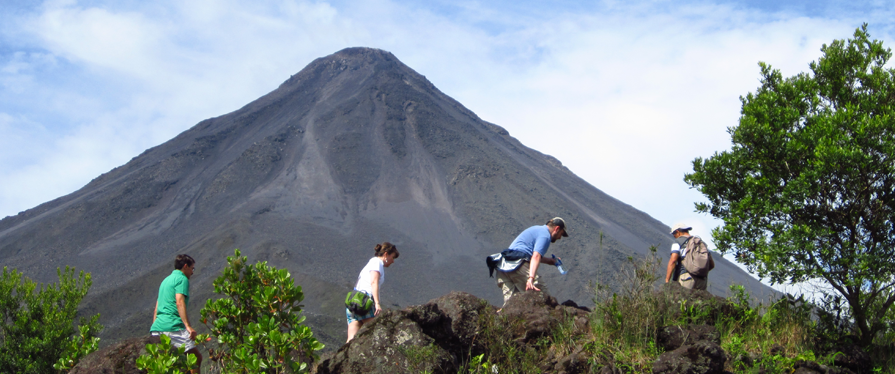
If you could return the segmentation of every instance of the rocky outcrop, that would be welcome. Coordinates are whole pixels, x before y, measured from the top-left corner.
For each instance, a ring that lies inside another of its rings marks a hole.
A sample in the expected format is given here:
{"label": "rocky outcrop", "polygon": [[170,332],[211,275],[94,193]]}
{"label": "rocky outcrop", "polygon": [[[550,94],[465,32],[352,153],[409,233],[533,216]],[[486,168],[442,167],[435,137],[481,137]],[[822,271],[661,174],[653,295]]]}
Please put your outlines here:
{"label": "rocky outcrop", "polygon": [[491,306],[483,300],[464,292],[453,292],[423,305],[410,307],[399,311],[386,311],[361,328],[353,340],[328,357],[324,357],[315,369],[318,374],[339,373],[414,373],[422,372],[443,373],[456,373],[458,366],[458,358],[472,343],[477,331],[478,321],[483,314],[494,313]]}
{"label": "rocky outcrop", "polygon": [[[523,346],[551,332],[564,318],[573,318],[576,327],[582,330],[587,327],[587,310],[569,302],[559,305],[553,297],[539,292],[526,292],[511,299],[500,312],[484,300],[464,292],[453,292],[423,305],[409,307],[399,311],[385,311],[369,323],[363,326],[354,339],[334,353],[324,356],[315,369],[317,374],[342,373],[456,373],[466,359],[484,352],[484,347],[476,339],[483,325],[498,323],[509,332],[510,339],[505,343]],[[572,374],[586,371],[587,357],[580,347],[570,354],[552,357],[544,362],[545,371]]]}
{"label": "rocky outcrop", "polygon": [[131,338],[127,339],[102,349],[84,357],[69,373],[74,374],[142,374],[146,372],[136,368],[136,358],[145,353],[145,346],[148,344],[159,344],[159,337],[147,337]]}

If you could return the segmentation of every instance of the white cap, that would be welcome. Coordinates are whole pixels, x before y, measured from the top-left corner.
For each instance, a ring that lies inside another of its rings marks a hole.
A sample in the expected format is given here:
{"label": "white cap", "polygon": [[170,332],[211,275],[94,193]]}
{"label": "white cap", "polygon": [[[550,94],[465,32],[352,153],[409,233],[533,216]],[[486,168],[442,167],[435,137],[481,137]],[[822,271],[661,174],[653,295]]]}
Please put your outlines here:
{"label": "white cap", "polygon": [[688,231],[692,229],[692,227],[686,225],[686,224],[681,223],[677,223],[671,227],[671,232],[669,232],[673,235],[675,231],[681,230],[682,231]]}

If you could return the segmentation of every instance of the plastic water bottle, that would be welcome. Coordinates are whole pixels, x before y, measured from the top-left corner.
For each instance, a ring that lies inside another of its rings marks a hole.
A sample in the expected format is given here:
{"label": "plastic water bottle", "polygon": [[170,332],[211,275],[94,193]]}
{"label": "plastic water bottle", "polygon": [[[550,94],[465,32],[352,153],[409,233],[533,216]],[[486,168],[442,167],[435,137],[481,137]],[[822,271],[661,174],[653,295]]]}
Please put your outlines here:
{"label": "plastic water bottle", "polygon": [[551,255],[555,262],[555,265],[560,273],[560,274],[564,275],[568,272],[564,269],[562,265],[562,261],[559,259],[557,259],[555,255]]}

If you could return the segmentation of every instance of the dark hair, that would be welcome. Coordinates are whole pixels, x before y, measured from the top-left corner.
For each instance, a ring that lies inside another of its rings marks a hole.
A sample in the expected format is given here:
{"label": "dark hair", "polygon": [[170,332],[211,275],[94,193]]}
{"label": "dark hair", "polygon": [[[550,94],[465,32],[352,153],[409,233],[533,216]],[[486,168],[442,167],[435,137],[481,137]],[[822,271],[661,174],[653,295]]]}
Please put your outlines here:
{"label": "dark hair", "polygon": [[399,257],[399,253],[396,247],[392,244],[388,242],[384,242],[381,244],[377,244],[375,248],[375,256],[378,257],[388,254],[394,253],[396,259]]}
{"label": "dark hair", "polygon": [[186,265],[191,266],[193,266],[195,262],[193,258],[188,255],[184,254],[181,254],[176,256],[175,261],[175,269],[180,270]]}

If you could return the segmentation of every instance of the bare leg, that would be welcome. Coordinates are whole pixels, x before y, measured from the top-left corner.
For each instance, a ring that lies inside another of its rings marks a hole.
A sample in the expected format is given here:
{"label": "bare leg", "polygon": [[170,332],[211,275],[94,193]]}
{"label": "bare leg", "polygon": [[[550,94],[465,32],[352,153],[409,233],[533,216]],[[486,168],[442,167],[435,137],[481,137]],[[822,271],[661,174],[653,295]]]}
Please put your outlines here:
{"label": "bare leg", "polygon": [[351,341],[354,337],[360,328],[363,324],[365,320],[361,321],[352,321],[352,322],[348,324],[347,336],[347,340],[346,343]]}
{"label": "bare leg", "polygon": [[363,320],[351,322],[348,327],[348,338],[346,342],[346,343],[351,341],[359,330],[363,324],[373,319],[375,317],[371,317]]}

